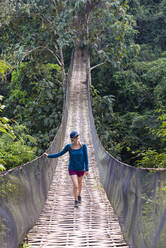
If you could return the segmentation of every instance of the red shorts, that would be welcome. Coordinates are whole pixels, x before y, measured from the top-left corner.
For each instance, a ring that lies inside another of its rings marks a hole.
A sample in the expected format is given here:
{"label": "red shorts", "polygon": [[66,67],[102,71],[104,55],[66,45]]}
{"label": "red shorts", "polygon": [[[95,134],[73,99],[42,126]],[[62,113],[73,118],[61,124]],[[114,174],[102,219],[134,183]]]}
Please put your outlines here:
{"label": "red shorts", "polygon": [[69,175],[77,175],[79,177],[83,176],[85,172],[86,171],[78,171],[70,170],[69,168]]}

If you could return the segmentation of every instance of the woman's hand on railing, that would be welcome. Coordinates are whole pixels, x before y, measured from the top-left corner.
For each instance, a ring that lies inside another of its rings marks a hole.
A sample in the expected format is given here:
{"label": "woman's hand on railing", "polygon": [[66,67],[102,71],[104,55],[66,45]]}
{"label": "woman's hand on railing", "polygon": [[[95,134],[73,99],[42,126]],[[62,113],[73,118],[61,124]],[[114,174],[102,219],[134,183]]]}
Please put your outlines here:
{"label": "woman's hand on railing", "polygon": [[48,157],[48,155],[45,151],[44,155]]}

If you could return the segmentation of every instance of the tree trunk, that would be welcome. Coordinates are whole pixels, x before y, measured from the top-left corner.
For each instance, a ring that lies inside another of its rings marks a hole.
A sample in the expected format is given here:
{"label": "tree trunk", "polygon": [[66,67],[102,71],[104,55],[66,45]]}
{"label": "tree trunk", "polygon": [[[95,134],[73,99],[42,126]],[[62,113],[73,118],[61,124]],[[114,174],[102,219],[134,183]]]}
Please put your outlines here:
{"label": "tree trunk", "polygon": [[60,58],[61,62],[62,76],[62,80],[64,88],[66,86],[64,85],[66,81],[66,75],[65,71],[64,62],[63,51],[61,47],[60,48]]}

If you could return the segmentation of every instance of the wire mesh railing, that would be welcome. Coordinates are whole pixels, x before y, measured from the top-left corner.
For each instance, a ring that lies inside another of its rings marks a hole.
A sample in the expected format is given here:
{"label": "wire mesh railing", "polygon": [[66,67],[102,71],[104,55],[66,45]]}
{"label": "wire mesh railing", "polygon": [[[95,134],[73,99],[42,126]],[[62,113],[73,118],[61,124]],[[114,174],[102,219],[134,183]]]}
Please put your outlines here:
{"label": "wire mesh railing", "polygon": [[126,240],[131,248],[166,248],[166,169],[138,168],[125,164],[117,160],[106,151],[102,145],[97,134],[94,122],[91,106],[89,84],[88,85],[88,96],[90,121],[93,143],[96,159],[101,181],[113,208],[119,217],[120,222],[123,234]]}

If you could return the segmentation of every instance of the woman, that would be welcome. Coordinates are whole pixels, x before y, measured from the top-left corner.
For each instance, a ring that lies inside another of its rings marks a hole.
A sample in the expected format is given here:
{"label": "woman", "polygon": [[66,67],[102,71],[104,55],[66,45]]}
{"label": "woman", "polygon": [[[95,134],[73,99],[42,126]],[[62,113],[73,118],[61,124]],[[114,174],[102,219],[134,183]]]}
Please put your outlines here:
{"label": "woman", "polygon": [[74,207],[78,207],[78,204],[81,203],[81,199],[82,183],[84,174],[86,174],[88,177],[88,158],[87,145],[85,144],[81,144],[79,140],[79,136],[78,132],[74,131],[70,132],[71,144],[67,144],[60,153],[52,154],[43,153],[49,158],[55,158],[61,156],[67,152],[69,152],[70,157],[68,166],[69,174],[71,177],[71,178],[73,185],[73,191],[75,200],[74,205]]}

